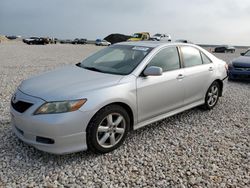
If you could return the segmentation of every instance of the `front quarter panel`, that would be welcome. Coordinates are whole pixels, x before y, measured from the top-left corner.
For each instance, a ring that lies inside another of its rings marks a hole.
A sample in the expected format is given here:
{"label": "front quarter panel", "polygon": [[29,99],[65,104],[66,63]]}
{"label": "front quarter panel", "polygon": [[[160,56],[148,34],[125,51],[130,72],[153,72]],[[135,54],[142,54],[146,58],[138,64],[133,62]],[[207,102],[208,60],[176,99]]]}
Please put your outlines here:
{"label": "front quarter panel", "polygon": [[134,119],[134,125],[137,121],[137,113],[136,92],[136,77],[133,75],[130,75],[126,76],[116,85],[98,89],[93,91],[89,91],[89,92],[83,94],[83,98],[87,98],[87,102],[80,108],[80,111],[85,112],[91,112],[92,116],[102,108],[110,104],[115,103],[123,103],[129,106],[131,109],[133,113]]}

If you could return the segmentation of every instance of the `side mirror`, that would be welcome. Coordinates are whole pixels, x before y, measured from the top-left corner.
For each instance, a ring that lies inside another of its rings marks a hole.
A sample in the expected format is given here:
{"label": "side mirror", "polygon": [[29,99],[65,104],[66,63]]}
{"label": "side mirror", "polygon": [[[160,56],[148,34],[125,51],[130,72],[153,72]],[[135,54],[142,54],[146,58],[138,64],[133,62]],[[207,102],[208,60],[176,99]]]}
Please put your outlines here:
{"label": "side mirror", "polygon": [[149,66],[151,67],[147,67],[143,72],[144,75],[147,76],[158,76],[162,75],[162,68],[155,66]]}
{"label": "side mirror", "polygon": [[244,56],[246,54],[244,53],[240,53],[241,56]]}

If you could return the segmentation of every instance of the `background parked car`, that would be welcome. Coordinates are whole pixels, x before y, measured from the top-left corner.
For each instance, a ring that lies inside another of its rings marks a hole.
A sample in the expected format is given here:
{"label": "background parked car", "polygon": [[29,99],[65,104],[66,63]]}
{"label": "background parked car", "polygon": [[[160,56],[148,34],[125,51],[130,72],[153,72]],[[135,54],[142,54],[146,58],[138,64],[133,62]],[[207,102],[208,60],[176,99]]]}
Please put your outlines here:
{"label": "background parked car", "polygon": [[95,43],[97,46],[107,46],[111,45],[111,43],[105,40],[97,39]]}
{"label": "background parked car", "polygon": [[70,39],[66,39],[64,40],[60,40],[60,43],[63,44],[72,44],[73,41]]}
{"label": "background parked car", "polygon": [[190,41],[185,39],[179,39],[174,42],[183,43],[187,43],[192,44],[194,43]]}
{"label": "background parked car", "polygon": [[7,36],[5,37],[11,40],[17,39],[19,37],[17,36]]}
{"label": "background parked car", "polygon": [[77,38],[73,40],[72,43],[73,44],[86,44],[87,40],[87,39],[80,38],[82,39]]}
{"label": "background parked car", "polygon": [[250,49],[248,49],[245,53],[241,53],[241,56],[235,59],[230,63],[229,62],[228,68],[228,72],[229,80],[246,80],[250,81]]}
{"label": "background parked car", "polygon": [[227,45],[221,45],[223,46],[219,46],[214,49],[214,52],[219,53],[225,53],[229,52],[234,53],[235,51],[235,47]]}
{"label": "background parked car", "polygon": [[171,36],[168,34],[162,34],[158,33],[156,34],[150,39],[158,41],[164,40],[162,41],[167,41],[171,42]]}
{"label": "background parked car", "polygon": [[149,40],[150,38],[150,34],[147,32],[142,32],[138,33],[134,33],[131,38],[128,39],[128,41],[140,41]]}
{"label": "background parked car", "polygon": [[49,42],[46,38],[38,37],[29,37],[31,38],[23,39],[23,42],[30,45],[34,44],[39,45],[41,44],[42,45],[48,44]]}

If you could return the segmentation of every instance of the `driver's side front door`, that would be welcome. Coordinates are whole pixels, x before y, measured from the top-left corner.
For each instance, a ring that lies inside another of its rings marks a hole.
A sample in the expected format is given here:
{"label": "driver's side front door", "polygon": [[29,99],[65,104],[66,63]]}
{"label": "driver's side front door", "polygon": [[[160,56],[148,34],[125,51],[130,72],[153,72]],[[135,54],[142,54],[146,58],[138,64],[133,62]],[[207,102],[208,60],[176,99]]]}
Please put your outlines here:
{"label": "driver's side front door", "polygon": [[184,89],[182,79],[183,71],[181,68],[179,55],[177,47],[166,47],[168,48],[161,49],[150,61],[147,66],[157,66],[163,68],[163,74],[160,76],[139,76],[137,79],[137,94],[138,116],[138,123],[142,122],[151,118],[153,118],[171,111],[176,109],[182,107],[184,102]]}

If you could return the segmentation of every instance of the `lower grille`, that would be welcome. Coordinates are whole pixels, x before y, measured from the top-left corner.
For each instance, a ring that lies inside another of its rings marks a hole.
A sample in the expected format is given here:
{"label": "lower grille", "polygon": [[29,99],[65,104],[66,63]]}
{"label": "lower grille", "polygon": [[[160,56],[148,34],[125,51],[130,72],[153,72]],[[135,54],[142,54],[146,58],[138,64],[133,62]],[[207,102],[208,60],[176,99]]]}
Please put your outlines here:
{"label": "lower grille", "polygon": [[11,104],[14,109],[19,112],[22,113],[24,112],[34,104],[26,102],[22,101],[19,101],[15,103],[14,104],[12,100],[11,103]]}
{"label": "lower grille", "polygon": [[55,142],[53,139],[49,138],[42,137],[38,136],[36,136],[36,141],[44,144],[54,144]]}

